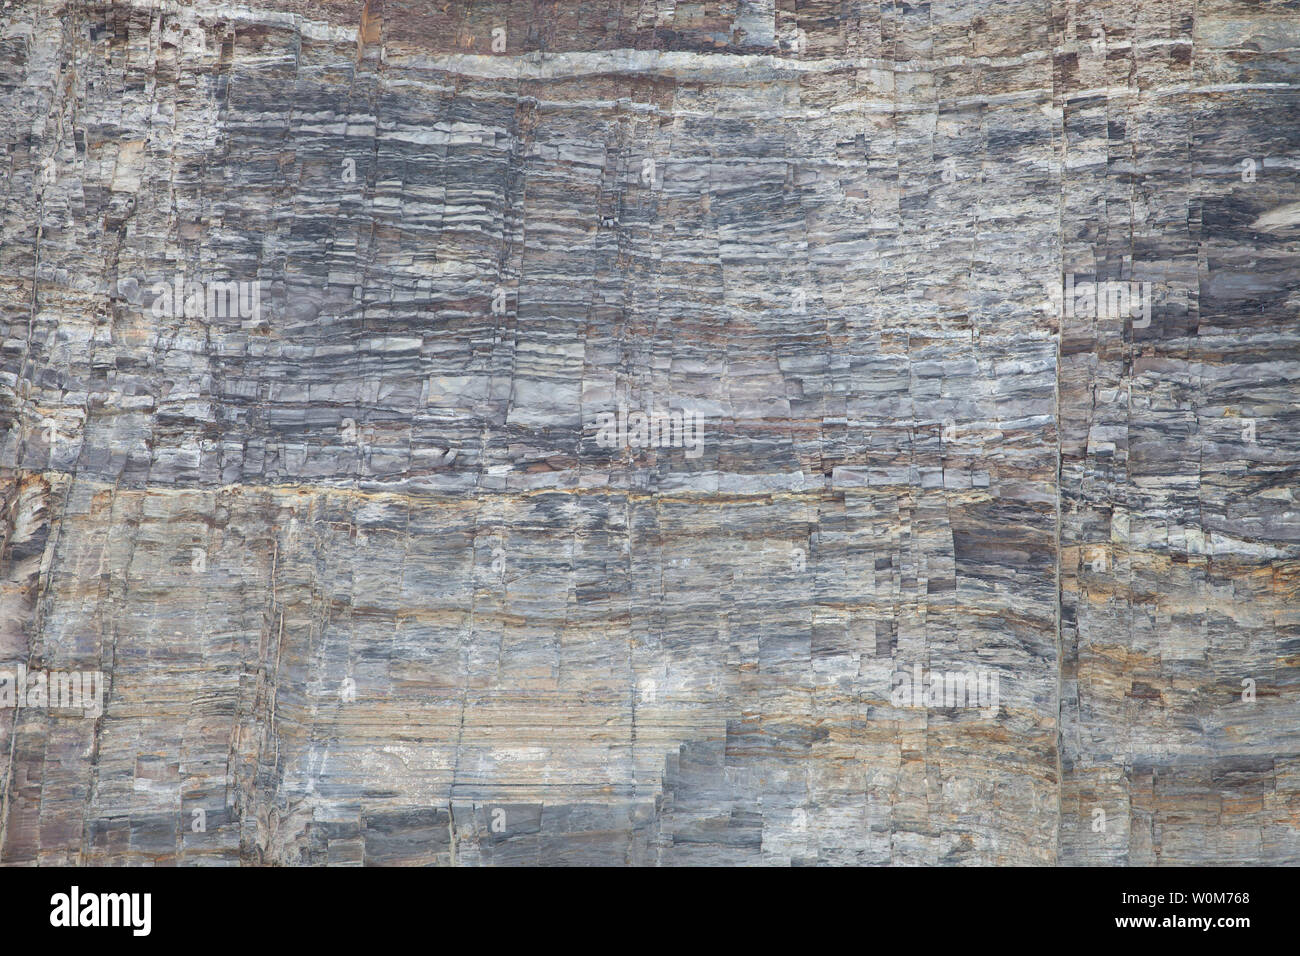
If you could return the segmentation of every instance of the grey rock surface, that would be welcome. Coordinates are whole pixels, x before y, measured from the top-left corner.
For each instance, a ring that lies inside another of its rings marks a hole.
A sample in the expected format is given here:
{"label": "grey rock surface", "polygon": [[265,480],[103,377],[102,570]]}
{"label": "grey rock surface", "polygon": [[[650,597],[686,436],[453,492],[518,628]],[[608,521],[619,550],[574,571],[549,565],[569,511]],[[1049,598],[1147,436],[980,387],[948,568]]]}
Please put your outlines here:
{"label": "grey rock surface", "polygon": [[[1300,19],[1292,3],[1173,0],[1151,3],[582,2],[255,2],[249,5],[31,0],[0,12],[0,668],[102,674],[100,713],[33,702],[0,708],[0,864],[1300,864]],[[971,707],[898,699],[897,674],[977,673],[996,696]],[[1089,282],[1133,292],[1119,311],[1085,298]]]}

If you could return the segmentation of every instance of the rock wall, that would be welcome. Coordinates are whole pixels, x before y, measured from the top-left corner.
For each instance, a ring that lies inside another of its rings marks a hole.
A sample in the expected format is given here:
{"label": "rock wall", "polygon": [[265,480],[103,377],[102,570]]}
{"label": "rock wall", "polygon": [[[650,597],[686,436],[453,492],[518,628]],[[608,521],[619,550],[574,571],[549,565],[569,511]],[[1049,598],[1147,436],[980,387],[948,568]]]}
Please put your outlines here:
{"label": "rock wall", "polygon": [[[0,707],[0,862],[7,864],[1147,864],[1300,862],[1300,408],[1300,16],[1285,2],[804,2],[258,2],[252,6],[34,0],[0,10],[0,665],[102,676],[102,705]],[[907,696],[933,673],[979,675],[979,707]]]}

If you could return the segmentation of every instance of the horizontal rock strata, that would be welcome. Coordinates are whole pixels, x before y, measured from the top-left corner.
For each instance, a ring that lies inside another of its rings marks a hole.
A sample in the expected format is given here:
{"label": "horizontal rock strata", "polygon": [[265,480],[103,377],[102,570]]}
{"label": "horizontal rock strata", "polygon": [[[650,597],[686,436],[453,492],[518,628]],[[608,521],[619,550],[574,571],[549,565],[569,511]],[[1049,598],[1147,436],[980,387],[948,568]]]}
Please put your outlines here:
{"label": "horizontal rock strata", "polygon": [[[0,862],[7,864],[1148,864],[1300,862],[1300,534],[1296,381],[1300,376],[1300,21],[1287,3],[1212,2],[885,5],[861,2],[593,3],[258,0],[251,6],[33,0],[0,12],[0,667],[104,674],[101,714],[38,706],[0,708]],[[998,694],[991,707],[899,702],[897,673],[978,673]]]}

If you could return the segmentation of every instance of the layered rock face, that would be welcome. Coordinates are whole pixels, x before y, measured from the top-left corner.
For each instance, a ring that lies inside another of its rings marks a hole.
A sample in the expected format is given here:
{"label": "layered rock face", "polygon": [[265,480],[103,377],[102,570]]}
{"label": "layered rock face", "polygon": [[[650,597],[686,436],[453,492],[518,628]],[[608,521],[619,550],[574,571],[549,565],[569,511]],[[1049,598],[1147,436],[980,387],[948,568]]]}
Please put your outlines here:
{"label": "layered rock face", "polygon": [[[0,708],[0,862],[7,864],[1147,864],[1300,862],[1300,385],[1300,18],[1286,2],[829,3],[786,0],[442,3],[267,0],[244,6],[38,0],[0,10],[0,664],[12,704]],[[80,708],[54,694],[55,674],[82,675]]]}

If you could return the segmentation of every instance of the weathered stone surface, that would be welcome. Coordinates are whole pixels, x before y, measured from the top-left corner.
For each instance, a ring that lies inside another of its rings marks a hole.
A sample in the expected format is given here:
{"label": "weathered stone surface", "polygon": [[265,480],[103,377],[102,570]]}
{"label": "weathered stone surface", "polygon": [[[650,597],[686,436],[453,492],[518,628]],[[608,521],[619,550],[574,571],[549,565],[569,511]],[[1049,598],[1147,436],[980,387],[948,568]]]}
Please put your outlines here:
{"label": "weathered stone surface", "polygon": [[[34,706],[0,709],[0,862],[246,864],[848,864],[1300,862],[1300,517],[1297,513],[1300,230],[1300,19],[1290,3],[789,3],[447,3],[264,0],[245,6],[36,1],[0,10],[0,666],[105,673],[102,715]],[[699,447],[608,447],[599,416],[620,410],[698,411],[705,425]],[[997,677],[994,707],[900,706],[892,679],[915,668]],[[1149,317],[1089,313],[1061,297],[1073,282],[1150,283]],[[203,312],[185,308],[186,283],[200,283]]]}

